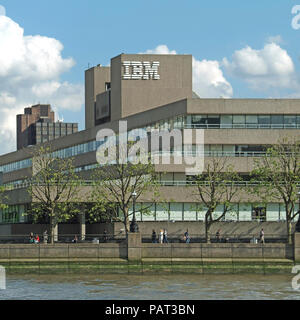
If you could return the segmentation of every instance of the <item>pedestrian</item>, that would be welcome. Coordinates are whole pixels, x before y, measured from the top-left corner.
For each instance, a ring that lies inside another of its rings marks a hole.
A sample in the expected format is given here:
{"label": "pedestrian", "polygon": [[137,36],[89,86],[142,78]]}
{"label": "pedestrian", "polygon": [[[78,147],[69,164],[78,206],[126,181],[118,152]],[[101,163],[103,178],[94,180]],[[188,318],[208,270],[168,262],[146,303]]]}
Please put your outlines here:
{"label": "pedestrian", "polygon": [[34,239],[34,243],[37,244],[40,242],[40,239],[38,234],[37,233]]}
{"label": "pedestrian", "polygon": [[103,238],[104,242],[107,242],[108,238],[107,235],[107,231],[108,230],[104,229],[103,234],[104,235]]}
{"label": "pedestrian", "polygon": [[48,234],[46,229],[43,234],[43,242],[45,245],[48,241]]}
{"label": "pedestrian", "polygon": [[167,231],[165,228],[163,231],[163,243],[168,243],[167,232]]}
{"label": "pedestrian", "polygon": [[221,232],[220,228],[218,231],[217,229],[216,236],[216,241],[219,242],[220,242],[220,230]]}
{"label": "pedestrian", "polygon": [[261,243],[265,243],[264,234],[264,229],[262,228],[260,232],[260,241]]}
{"label": "pedestrian", "polygon": [[73,240],[72,241],[73,243],[77,243],[78,241],[77,235],[75,235]]}
{"label": "pedestrian", "polygon": [[29,239],[29,243],[34,243],[34,239],[33,232],[30,232]]}
{"label": "pedestrian", "polygon": [[157,243],[157,236],[155,231],[153,228],[152,235],[152,243]]}
{"label": "pedestrian", "polygon": [[160,243],[163,243],[163,229],[160,229],[159,240]]}
{"label": "pedestrian", "polygon": [[189,234],[188,229],[187,230],[184,234],[184,239],[186,243],[190,243],[190,238]]}

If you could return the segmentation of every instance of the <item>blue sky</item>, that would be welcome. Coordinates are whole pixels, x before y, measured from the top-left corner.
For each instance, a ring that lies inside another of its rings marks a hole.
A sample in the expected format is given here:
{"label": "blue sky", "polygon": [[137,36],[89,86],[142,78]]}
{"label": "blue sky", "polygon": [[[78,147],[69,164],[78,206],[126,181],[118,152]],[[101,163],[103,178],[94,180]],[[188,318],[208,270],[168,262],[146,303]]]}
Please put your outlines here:
{"label": "blue sky", "polygon": [[[84,109],[83,102],[84,70],[89,66],[99,64],[108,65],[111,58],[121,53],[137,53],[155,49],[160,45],[164,45],[167,51],[172,49],[178,53],[186,53],[194,55],[198,78],[194,78],[197,89],[201,96],[220,96],[237,98],[300,97],[300,82],[299,78],[300,62],[300,29],[296,30],[290,25],[294,16],[291,12],[293,7],[300,4],[300,0],[265,0],[261,1],[215,0],[206,1],[192,0],[115,1],[83,0],[46,1],[30,0],[0,0],[0,5],[5,8],[7,17],[11,20],[0,26],[0,51],[5,50],[9,57],[14,47],[1,42],[1,33],[10,37],[10,31],[18,29],[16,25],[7,26],[13,22],[23,29],[29,57],[12,60],[10,68],[0,76],[0,132],[5,141],[11,141],[2,148],[0,141],[0,153],[14,150],[15,114],[31,103],[42,102],[54,104],[60,118],[66,121],[79,122],[80,129],[84,129]],[[57,39],[63,45],[63,49],[58,47],[57,43],[47,43],[47,47],[57,61],[54,67],[56,71],[52,73],[48,70],[40,80],[32,70],[24,70],[25,74],[34,73],[28,78],[22,76],[25,84],[23,91],[13,92],[12,86],[6,87],[6,82],[17,83],[13,77],[14,71],[21,61],[30,61],[41,58],[41,64],[47,64],[48,58],[32,52],[32,39],[27,36],[33,36],[35,45],[39,40],[38,36]],[[207,83],[213,84],[217,81],[217,85],[208,87]],[[51,88],[52,95],[47,93],[47,88]],[[56,49],[51,52],[52,44]],[[63,99],[68,94],[70,99]],[[31,95],[27,94],[29,90],[29,82]]]}

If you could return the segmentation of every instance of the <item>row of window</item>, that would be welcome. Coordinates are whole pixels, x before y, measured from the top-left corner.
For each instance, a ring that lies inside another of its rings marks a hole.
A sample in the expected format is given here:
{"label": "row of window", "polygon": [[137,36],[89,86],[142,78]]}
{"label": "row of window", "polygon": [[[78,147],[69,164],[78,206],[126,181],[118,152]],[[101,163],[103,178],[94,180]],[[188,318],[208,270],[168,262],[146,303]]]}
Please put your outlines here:
{"label": "row of window", "polygon": [[[195,203],[156,203],[152,204],[144,203],[137,203],[135,207],[136,213],[136,220],[141,221],[204,221],[206,209],[204,208],[198,208],[197,210]],[[271,203],[266,206],[247,203],[240,204],[234,204],[232,212],[226,214],[224,221],[281,221],[285,220],[285,209],[283,204],[275,203]],[[4,224],[7,223],[20,223],[24,222],[25,205],[12,205],[7,208],[0,210],[0,223]],[[214,218],[218,218],[223,212],[223,206],[218,206],[214,214]],[[299,210],[297,204],[295,207],[295,211]],[[129,212],[132,213],[132,207]],[[132,219],[132,215],[130,215],[130,219]],[[121,216],[120,211],[118,216]]]}
{"label": "row of window", "polygon": [[0,223],[4,224],[7,223],[19,223],[24,222],[24,215],[25,209],[24,205],[11,205],[4,209],[1,209],[0,212]]}
{"label": "row of window", "polygon": [[[156,203],[150,205],[146,203],[137,203],[135,207],[137,221],[204,221],[206,212],[205,208],[199,208],[197,211],[196,205],[192,203],[168,203],[164,204]],[[285,220],[285,211],[284,204],[275,203],[271,203],[266,206],[248,203],[243,203],[239,204],[234,204],[232,212],[226,214],[224,221],[281,221]],[[214,214],[214,218],[218,218],[223,212],[223,206],[218,206]],[[295,211],[298,211],[298,205],[295,205]],[[132,214],[132,207],[130,211]],[[119,214],[121,216],[120,211]]]}
{"label": "row of window", "polygon": [[148,131],[156,129],[167,130],[189,128],[201,128],[205,129],[214,128],[242,128],[281,129],[300,129],[300,115],[247,115],[184,115],[158,121],[149,125],[144,128]]}

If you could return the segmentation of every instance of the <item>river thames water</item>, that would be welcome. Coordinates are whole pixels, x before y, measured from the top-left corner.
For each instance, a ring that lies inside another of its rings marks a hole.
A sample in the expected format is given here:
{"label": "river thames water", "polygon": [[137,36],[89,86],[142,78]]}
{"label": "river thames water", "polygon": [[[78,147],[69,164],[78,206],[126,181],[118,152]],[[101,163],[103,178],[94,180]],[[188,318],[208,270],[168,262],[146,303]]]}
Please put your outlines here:
{"label": "river thames water", "polygon": [[0,290],[0,300],[104,300],[193,300],[246,299],[263,300],[300,299],[300,290],[293,289],[291,282],[294,275],[289,275],[159,275],[155,276],[151,275],[110,275],[96,276],[68,275],[8,276],[6,280],[6,290]]}

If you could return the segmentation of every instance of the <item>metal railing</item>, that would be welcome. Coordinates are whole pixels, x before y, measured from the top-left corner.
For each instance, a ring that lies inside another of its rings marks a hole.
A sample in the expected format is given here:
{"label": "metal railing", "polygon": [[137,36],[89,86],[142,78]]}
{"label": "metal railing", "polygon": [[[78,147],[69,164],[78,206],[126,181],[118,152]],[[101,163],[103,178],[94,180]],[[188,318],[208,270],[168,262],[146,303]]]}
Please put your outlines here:
{"label": "metal railing", "polygon": [[[260,237],[259,233],[222,233],[219,237],[214,234],[210,234],[210,242],[213,243],[260,243]],[[287,235],[283,234],[265,233],[264,238],[264,243],[287,243]],[[186,239],[184,237],[184,233],[180,234],[176,233],[169,233],[167,236],[168,243],[186,243]],[[201,233],[189,233],[189,237],[190,239],[189,243],[206,243],[206,239],[205,234]],[[152,234],[144,234],[142,238],[143,243],[153,243]],[[156,243],[163,243],[162,239],[157,231],[156,236]]]}
{"label": "metal railing", "polygon": [[[55,238],[55,243],[118,243],[126,241],[126,233],[114,234],[87,234],[83,235],[76,233],[78,234],[58,234]],[[210,235],[211,243],[259,243],[259,233],[222,233],[218,238],[214,233]],[[20,234],[16,235],[0,235],[0,244],[36,244],[51,243],[51,236],[48,234],[45,241],[43,234],[39,234],[39,242],[32,241],[32,238],[27,234]],[[265,233],[264,239],[265,243],[287,243],[287,238],[286,234]],[[169,233],[167,236],[167,243],[185,243],[184,233]],[[201,233],[189,233],[190,243],[205,243],[206,241],[205,234]],[[142,235],[142,243],[152,243],[153,241],[152,234],[146,233]],[[160,243],[159,231],[156,234],[156,243]]]}
{"label": "metal railing", "polygon": [[219,123],[217,124],[185,124],[184,123],[183,128],[190,129],[300,129],[300,124],[249,124],[227,124]]}

